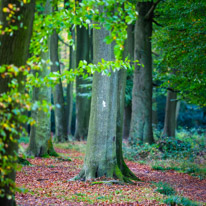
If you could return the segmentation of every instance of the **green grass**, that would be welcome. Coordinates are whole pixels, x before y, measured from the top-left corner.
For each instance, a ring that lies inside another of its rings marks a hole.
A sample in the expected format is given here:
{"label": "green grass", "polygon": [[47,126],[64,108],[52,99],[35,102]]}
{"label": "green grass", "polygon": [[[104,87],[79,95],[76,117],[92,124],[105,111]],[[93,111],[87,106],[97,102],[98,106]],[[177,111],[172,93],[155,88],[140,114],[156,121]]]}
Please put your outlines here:
{"label": "green grass", "polygon": [[176,193],[176,191],[167,183],[161,182],[157,182],[159,183],[154,183],[154,185],[158,188],[154,191],[161,193],[159,194],[170,195],[175,195]]}
{"label": "green grass", "polygon": [[196,163],[188,161],[189,160],[182,161],[184,160],[161,160],[157,161],[153,161],[149,163],[152,168],[152,169],[157,170],[165,171],[168,170],[174,170],[183,173],[191,174],[189,175],[195,176],[201,179],[205,179],[206,177],[206,169],[205,165],[196,164]]}
{"label": "green grass", "polygon": [[170,206],[201,206],[201,204],[184,197],[178,196],[169,196],[168,198],[164,200],[164,204],[165,203]]}

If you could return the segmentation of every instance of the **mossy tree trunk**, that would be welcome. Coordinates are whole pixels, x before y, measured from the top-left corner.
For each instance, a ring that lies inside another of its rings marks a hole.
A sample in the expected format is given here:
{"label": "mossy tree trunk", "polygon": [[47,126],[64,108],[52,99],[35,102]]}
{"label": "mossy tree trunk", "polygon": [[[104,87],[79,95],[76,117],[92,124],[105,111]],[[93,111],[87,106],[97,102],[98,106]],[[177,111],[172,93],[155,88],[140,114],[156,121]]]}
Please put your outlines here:
{"label": "mossy tree trunk", "polygon": [[[51,136],[51,114],[50,110],[46,112],[45,111],[41,109],[37,109],[37,110],[31,112],[32,118],[36,121],[36,125],[31,126],[30,140],[28,150],[27,148],[27,153],[34,156],[39,157],[44,156],[49,154],[53,154],[52,149],[53,151],[53,146],[49,143]],[[37,88],[37,87],[33,89],[33,102],[37,101],[41,102],[45,101],[49,103],[50,101],[51,103],[51,88],[50,88],[45,85],[40,85],[42,86]],[[46,63],[43,63],[40,71],[35,71],[33,72],[38,73],[39,78],[45,78],[50,73],[50,69]],[[46,52],[42,52],[41,55],[41,59],[45,61],[42,62],[48,62],[46,61],[50,59],[50,53],[49,48],[50,42],[50,38],[48,38],[48,51]],[[49,2],[49,0],[46,1],[45,7],[44,14],[48,15],[47,14],[51,13],[51,6]]]}
{"label": "mossy tree trunk", "polygon": [[140,66],[135,62],[135,68],[133,81],[132,104],[132,115],[130,132],[130,136],[133,142],[139,141],[145,143],[150,143],[150,144],[154,142],[152,128],[152,58],[151,47],[152,25],[152,18],[146,18],[146,16],[150,10],[153,5],[153,2],[137,2],[137,10],[139,15],[135,27],[135,46],[134,59],[139,61]]}
{"label": "mossy tree trunk", "polygon": [[[55,109],[55,140],[59,142],[63,142],[68,140],[67,133],[67,125],[66,110],[64,100],[64,96],[62,83],[61,79],[59,79],[59,83],[55,85],[53,93]],[[52,35],[51,34],[50,51],[50,56],[52,64],[51,67],[51,71],[53,72],[57,72],[61,73],[60,69],[60,65],[58,51],[58,35],[55,29]]]}
{"label": "mossy tree trunk", "polygon": [[[35,6],[35,1],[31,0],[29,4],[20,5],[20,2],[13,0],[5,0],[0,3],[0,20],[2,24],[3,28],[7,27],[9,23],[6,19],[9,13],[3,12],[3,8],[8,7],[9,4],[16,4],[20,10],[15,12],[14,17],[15,20],[14,23],[10,23],[14,26],[18,26],[18,30],[13,31],[13,35],[8,34],[0,35],[0,65],[10,65],[21,66],[25,65],[28,57],[29,47],[32,32],[34,12]],[[14,157],[18,151],[18,141],[14,142],[9,142],[8,145],[5,149],[4,155]],[[0,75],[0,95],[4,93],[9,91],[8,83],[12,80],[7,78],[3,78]],[[16,204],[14,198],[8,199],[5,195],[4,197],[0,196],[0,205],[5,206],[15,206]],[[9,185],[4,185],[3,188],[6,194],[13,196]],[[15,181],[15,171],[13,167],[7,177],[14,181]],[[19,83],[23,80],[21,75],[15,78],[19,81]],[[24,92],[23,90],[23,86],[20,86],[19,89],[20,92]],[[0,165],[3,164],[3,159],[0,159]],[[21,21],[18,20],[17,16],[21,16]],[[3,141],[8,141],[9,137],[9,133],[7,138]],[[23,22],[24,28],[21,28],[20,26]],[[15,139],[19,138],[18,134]],[[2,138],[1,134],[0,136],[1,140]],[[12,110],[13,108],[9,108]]]}
{"label": "mossy tree trunk", "polygon": [[165,113],[164,127],[163,132],[163,137],[175,137],[176,123],[176,116],[177,98],[177,93],[172,91],[169,91],[168,89],[167,94],[166,106]]}
{"label": "mossy tree trunk", "polygon": [[[104,176],[111,178],[116,178],[122,181],[128,181],[127,177],[123,174],[118,165],[116,146],[117,142],[116,138],[117,108],[117,101],[118,79],[117,72],[111,72],[111,77],[96,72],[93,77],[92,92],[91,111],[89,125],[89,129],[87,141],[86,154],[83,168],[79,174],[73,179],[83,179],[87,180]],[[101,61],[102,58],[107,61],[113,60],[112,50],[112,46],[107,44],[103,40],[109,33],[106,29],[102,28],[99,30],[93,30],[93,40],[94,62],[95,64]],[[100,7],[100,12],[103,12],[103,7]]]}
{"label": "mossy tree trunk", "polygon": [[[86,138],[88,133],[90,111],[91,99],[84,95],[85,94],[90,92],[88,88],[83,86],[84,85],[91,83],[90,81],[81,77],[77,77],[76,80],[76,122],[75,139],[80,140],[82,140]],[[84,27],[77,27],[77,40],[76,61],[76,65],[78,65],[81,60],[85,60],[89,63],[89,55],[90,50],[89,41],[89,30]]]}

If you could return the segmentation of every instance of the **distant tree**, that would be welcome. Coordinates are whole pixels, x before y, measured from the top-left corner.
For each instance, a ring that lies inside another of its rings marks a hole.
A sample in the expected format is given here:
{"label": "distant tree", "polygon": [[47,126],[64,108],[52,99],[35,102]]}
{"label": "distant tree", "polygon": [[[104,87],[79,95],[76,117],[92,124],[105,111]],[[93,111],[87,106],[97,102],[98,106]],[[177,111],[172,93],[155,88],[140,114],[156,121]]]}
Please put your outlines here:
{"label": "distant tree", "polygon": [[137,63],[135,63],[135,68],[133,80],[132,103],[132,114],[130,132],[130,136],[133,141],[139,141],[145,143],[150,143],[150,144],[154,142],[152,128],[152,55],[151,46],[152,30],[152,26],[154,14],[154,10],[160,1],[156,1],[154,4],[152,1],[148,1],[144,2],[138,2],[137,5],[138,19],[137,17],[135,28],[135,37],[134,60],[140,61]]}
{"label": "distant tree", "polygon": [[[5,0],[0,2],[0,19],[1,29],[5,30],[10,27],[16,28],[18,29],[8,32],[4,32],[0,31],[0,66],[5,65],[14,65],[18,67],[26,65],[26,62],[28,58],[29,45],[32,32],[33,21],[35,6],[35,1],[31,0],[30,2],[22,5],[20,1],[9,0]],[[16,205],[13,192],[12,193],[13,185],[11,181],[3,182],[8,178],[13,181],[15,181],[15,171],[14,169],[15,159],[12,159],[13,163],[8,173],[6,173],[4,177],[1,172],[1,188],[0,205],[8,206],[12,206]],[[15,141],[9,141],[11,132],[5,131],[6,137],[3,137],[3,133],[0,134],[1,142],[7,145],[4,149],[4,154],[0,154],[6,156],[10,159],[15,156],[18,151],[18,143],[19,133],[17,133],[11,137],[15,139]],[[23,75],[18,75],[17,77],[9,78],[5,78],[0,75],[0,96],[1,96],[10,92],[9,83],[13,80],[17,80],[18,84],[18,92],[24,92],[24,87],[21,83],[24,79]],[[20,9],[15,11],[12,17],[9,17],[11,9],[15,6]],[[10,119],[11,123],[16,124],[15,119],[18,119],[14,112],[12,119]],[[0,167],[3,167],[5,159],[1,157],[0,162]],[[15,110],[15,105],[11,106],[10,111]],[[10,114],[12,117],[12,112]],[[21,17],[19,21],[19,17]],[[24,25],[23,27],[20,25]]]}
{"label": "distant tree", "polygon": [[[50,154],[50,155],[54,155],[55,154],[52,143],[51,136],[51,113],[49,108],[49,111],[45,111],[42,109],[37,108],[31,112],[32,116],[32,117],[36,122],[37,123],[32,126],[31,125],[30,139],[29,146],[27,149],[27,153],[31,155],[39,157]],[[42,104],[44,102],[50,103],[51,101],[51,88],[44,84],[39,87],[34,87],[33,90],[33,101],[34,103],[38,101]],[[35,75],[39,74],[38,75],[38,77],[43,79],[44,78],[50,73],[50,69],[46,63],[50,58],[50,35],[47,40],[47,44],[48,48],[45,52],[42,51],[40,57],[41,55],[42,62],[44,62],[41,69],[37,71],[34,71]],[[45,16],[51,13],[52,9],[51,5],[49,0],[47,0],[44,6],[44,8],[45,8],[43,13]]]}
{"label": "distant tree", "polygon": [[[61,142],[67,141],[68,140],[67,133],[67,121],[65,114],[66,114],[66,110],[65,106],[64,97],[63,87],[61,79],[59,79],[59,83],[55,85],[53,92],[54,103],[55,107],[55,137],[56,141]],[[58,34],[56,30],[54,30],[52,36],[51,34],[50,52],[50,56],[52,64],[51,67],[51,71],[54,72],[58,72],[59,74],[61,73],[60,69],[60,65],[58,51]]]}
{"label": "distant tree", "polygon": [[163,134],[164,137],[175,137],[175,133],[177,121],[176,115],[177,101],[177,92],[172,91],[168,90],[167,93],[167,97],[165,113],[164,125]]}
{"label": "distant tree", "polygon": [[[82,140],[86,138],[88,133],[90,111],[91,99],[84,95],[89,92],[88,88],[83,85],[92,83],[88,79],[84,79],[81,77],[77,77],[76,80],[76,120],[75,135],[75,139],[80,140]],[[78,65],[81,60],[86,60],[89,64],[90,48],[90,40],[89,29],[84,28],[86,27],[81,27],[81,29],[78,25],[77,30],[77,39],[76,60],[76,65]]]}

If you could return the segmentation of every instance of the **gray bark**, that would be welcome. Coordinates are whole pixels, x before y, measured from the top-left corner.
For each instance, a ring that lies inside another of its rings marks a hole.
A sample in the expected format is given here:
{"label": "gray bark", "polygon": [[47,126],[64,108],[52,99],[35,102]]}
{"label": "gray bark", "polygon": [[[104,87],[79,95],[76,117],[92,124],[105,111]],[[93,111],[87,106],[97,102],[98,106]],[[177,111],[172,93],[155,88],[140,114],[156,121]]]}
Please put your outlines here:
{"label": "gray bark", "polygon": [[[6,7],[10,4],[15,4],[21,9],[13,15],[16,20],[17,21],[11,25],[19,26],[18,30],[14,31],[12,35],[8,34],[0,35],[0,65],[10,65],[12,64],[16,66],[21,66],[25,65],[28,57],[29,47],[32,31],[34,14],[35,2],[34,0],[31,0],[29,4],[25,4],[24,6],[20,6],[20,2],[13,0],[5,0],[0,3],[0,21],[2,22],[3,30],[8,24],[6,18],[8,14],[2,11],[4,7]],[[11,191],[9,186],[3,185],[1,182],[1,189],[4,189],[6,195],[12,195],[12,199],[9,199],[5,196],[0,198],[0,205],[9,206],[14,206],[16,205],[15,201],[14,196]],[[5,154],[3,155],[15,157],[18,152],[18,141],[14,142],[9,142],[9,134],[7,134],[8,137],[4,140],[4,144],[8,144],[8,147],[5,147]],[[0,95],[4,93],[9,91],[8,83],[12,80],[7,78],[2,78],[0,75]],[[7,177],[14,181],[15,181],[15,177],[16,173],[14,169],[15,168],[11,168],[10,172]],[[19,75],[16,79],[20,82],[23,80],[23,76]],[[21,22],[16,19],[18,15],[22,16]],[[19,92],[23,92],[23,86],[19,86]],[[20,25],[22,23],[28,29],[21,28]],[[17,141],[20,135],[14,137]],[[0,159],[0,164],[3,164],[3,159]],[[15,108],[10,108],[11,111]],[[3,139],[1,135],[0,136]]]}
{"label": "gray bark", "polygon": [[[77,93],[76,100],[76,122],[75,139],[80,140],[82,140],[86,138],[88,133],[89,120],[90,112],[90,108],[91,102],[90,98],[81,95],[89,92],[88,88],[82,88],[81,85],[91,83],[87,80],[85,80],[81,77],[77,77],[76,80],[76,95]],[[78,65],[80,61],[81,60],[85,60],[89,63],[89,54],[90,50],[89,43],[89,30],[84,27],[80,28],[81,27],[77,27],[77,40],[76,61],[76,65]]]}
{"label": "gray bark", "polygon": [[135,63],[135,67],[133,83],[132,102],[132,115],[130,132],[130,136],[133,142],[139,141],[145,143],[150,143],[150,144],[154,142],[153,138],[152,125],[152,62],[151,47],[152,25],[152,19],[147,20],[144,18],[150,9],[153,3],[151,2],[139,2],[137,5],[137,10],[139,14],[135,27],[135,46],[134,59],[139,60],[140,66]]}
{"label": "gray bark", "polygon": [[[117,106],[117,73],[112,73],[110,77],[101,74],[96,72],[93,77],[92,92],[91,111],[89,125],[89,129],[87,141],[86,155],[83,168],[79,175],[75,178],[79,178],[90,179],[95,178],[103,176],[110,177],[118,176],[120,178],[122,177],[121,173],[117,165],[116,150],[116,128]],[[94,63],[98,63],[102,58],[107,61],[111,59],[111,45],[107,45],[103,40],[109,33],[103,27],[99,30],[93,30],[94,59]],[[102,8],[100,10],[102,13]]]}
{"label": "gray bark", "polygon": [[166,106],[165,113],[164,127],[163,132],[163,137],[175,137],[176,123],[176,115],[177,97],[177,93],[172,91],[169,91],[168,89],[167,96]]}
{"label": "gray bark", "polygon": [[[68,140],[67,133],[67,125],[66,112],[64,100],[64,96],[62,83],[61,79],[59,79],[59,83],[55,85],[55,87],[53,93],[55,109],[55,137],[56,141],[61,142],[63,142]],[[51,37],[50,48],[50,56],[52,64],[51,69],[52,72],[59,72],[60,74],[60,66],[58,52],[58,35],[56,31],[55,29]]]}

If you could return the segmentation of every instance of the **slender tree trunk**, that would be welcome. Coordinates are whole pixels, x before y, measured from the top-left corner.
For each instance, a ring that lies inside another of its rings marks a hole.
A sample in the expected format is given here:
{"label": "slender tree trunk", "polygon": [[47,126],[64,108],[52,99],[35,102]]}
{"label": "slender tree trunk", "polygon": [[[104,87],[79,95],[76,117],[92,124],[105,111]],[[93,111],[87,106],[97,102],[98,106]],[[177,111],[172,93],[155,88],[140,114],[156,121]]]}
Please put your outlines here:
{"label": "slender tree trunk", "polygon": [[[62,83],[61,79],[59,79],[59,83],[55,85],[55,87],[53,93],[55,108],[55,135],[56,141],[61,142],[67,141],[68,140],[67,135],[67,124],[66,117],[65,113],[66,113],[65,109],[64,96]],[[61,72],[60,70],[60,66],[58,52],[58,35],[56,31],[55,29],[51,37],[50,50],[50,56],[52,64],[51,69],[52,72]]]}
{"label": "slender tree trunk", "polygon": [[[31,0],[29,4],[20,5],[20,2],[12,0],[5,0],[0,3],[0,20],[4,30],[9,24],[6,18],[9,13],[3,12],[3,8],[8,6],[10,4],[16,4],[20,10],[15,12],[14,16],[15,22],[11,24],[14,26],[18,26],[18,30],[13,31],[13,35],[8,34],[0,35],[0,65],[10,65],[12,64],[16,66],[21,66],[25,65],[28,57],[29,45],[31,37],[32,31],[34,12],[35,5],[35,1]],[[0,205],[5,206],[14,206],[16,205],[15,201],[14,196],[11,191],[10,186],[4,185],[3,186],[1,181],[1,191],[3,188],[6,195],[10,195],[13,197],[10,199],[8,199],[7,196],[0,196]],[[15,157],[18,150],[18,141],[14,142],[8,142],[8,147],[4,147],[5,151],[4,155],[7,156]],[[0,75],[0,95],[4,93],[9,91],[8,83],[12,80],[7,78],[3,78]],[[13,181],[15,181],[15,177],[16,173],[14,168],[11,168],[10,172],[7,177],[3,178],[9,178]],[[22,76],[15,77],[19,82],[20,86],[23,79]],[[9,134],[7,134],[6,140],[3,140],[1,133],[0,137],[4,142],[6,146],[7,143],[5,142],[9,140]],[[23,93],[23,87],[21,85],[18,90]],[[3,159],[1,157],[0,161],[0,165],[4,164],[2,163]],[[19,136],[17,134],[14,138],[18,140]],[[18,20],[17,16],[21,16],[21,21]],[[21,28],[20,26],[23,22],[24,28]],[[11,110],[15,108],[10,108]]]}
{"label": "slender tree trunk", "polygon": [[[128,37],[125,43],[124,57],[125,59],[128,55],[128,58],[132,61],[130,62],[134,61],[134,25],[128,25],[127,34]],[[131,108],[131,104],[124,106],[124,115],[123,132],[123,137],[128,139],[130,130],[131,116],[131,112],[132,112]],[[127,77],[126,82],[127,80],[128,79],[132,77]]]}
{"label": "slender tree trunk", "polygon": [[153,126],[155,126],[156,127],[158,123],[157,107],[157,103],[155,93],[156,95],[154,88],[153,89],[154,92],[152,93],[154,94],[152,100],[152,122]]}
{"label": "slender tree trunk", "polygon": [[[84,79],[81,77],[77,77],[76,80],[76,124],[75,139],[80,140],[82,140],[86,138],[88,133],[89,120],[90,112],[90,106],[91,102],[90,98],[81,95],[89,92],[88,88],[84,88],[80,86],[90,83],[89,81]],[[81,60],[85,60],[89,63],[89,53],[90,49],[89,44],[89,30],[84,27],[77,27],[77,42],[76,61],[76,65],[78,65],[80,61]]]}
{"label": "slender tree trunk", "polygon": [[139,65],[135,63],[135,67],[133,83],[132,102],[132,116],[131,123],[130,136],[134,142],[138,140],[145,143],[150,143],[150,144],[154,142],[153,138],[152,125],[152,62],[151,47],[152,25],[152,19],[146,20],[145,16],[148,12],[153,4],[152,2],[139,2],[137,5],[137,10],[139,15],[135,27],[135,46],[134,59],[139,61]]}
{"label": "slender tree trunk", "polygon": [[[72,135],[71,130],[72,117],[73,109],[73,82],[69,82],[67,85],[66,92],[66,115],[67,129],[67,133],[68,135]],[[76,60],[75,62],[76,56],[76,52],[77,51],[73,50],[73,46],[70,46],[69,49],[69,70],[73,68],[73,69],[76,68]],[[69,5],[69,1],[68,0],[64,0],[64,5],[65,9],[67,9],[69,8],[68,3]],[[73,30],[71,30],[72,36],[73,41],[74,39],[74,45],[75,43],[75,29]]]}
{"label": "slender tree trunk", "polygon": [[177,93],[172,91],[169,91],[168,89],[167,96],[166,106],[165,115],[164,126],[163,133],[163,137],[175,137],[176,123],[176,115],[177,97]]}
{"label": "slender tree trunk", "polygon": [[[123,128],[124,118],[125,98],[125,92],[126,86],[127,72],[123,67],[118,73],[118,82],[117,101],[117,117],[116,136],[116,148],[117,164],[121,171],[124,176],[131,179],[138,180],[138,179],[131,171],[127,166],[123,158],[122,146],[123,136]],[[123,56],[123,58],[129,57],[131,61],[132,60],[133,54],[133,47],[132,40],[134,39],[132,29],[132,25],[130,25],[127,30],[128,38],[125,42],[125,48]]]}
{"label": "slender tree trunk", "polygon": [[[53,148],[51,137],[51,114],[50,110],[46,112],[42,110],[37,109],[37,110],[31,112],[31,114],[32,118],[36,121],[35,125],[31,126],[30,140],[28,150],[27,148],[27,153],[34,156],[39,157],[47,155],[54,155],[56,154]],[[45,101],[49,103],[50,101],[51,103],[51,88],[50,88],[45,85],[41,85],[41,87],[37,87],[33,89],[33,102],[37,101],[41,102]],[[50,69],[49,69],[47,64],[45,63],[43,64],[42,65],[42,69],[39,71],[35,71],[33,72],[38,73],[39,78],[45,78],[50,73]],[[48,40],[48,51],[44,53],[43,51],[41,54],[41,59],[45,61],[42,62],[48,62],[46,61],[50,59],[50,37]],[[51,13],[51,6],[49,0],[47,0],[45,6],[44,14],[47,15]]]}

